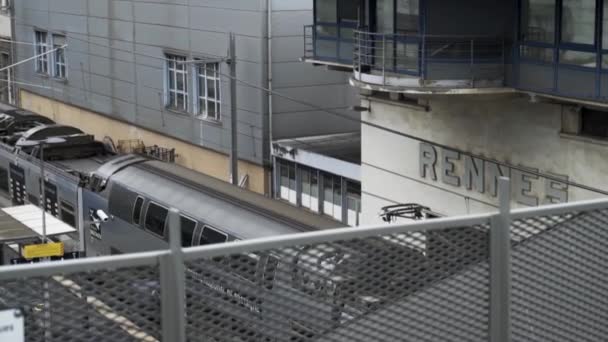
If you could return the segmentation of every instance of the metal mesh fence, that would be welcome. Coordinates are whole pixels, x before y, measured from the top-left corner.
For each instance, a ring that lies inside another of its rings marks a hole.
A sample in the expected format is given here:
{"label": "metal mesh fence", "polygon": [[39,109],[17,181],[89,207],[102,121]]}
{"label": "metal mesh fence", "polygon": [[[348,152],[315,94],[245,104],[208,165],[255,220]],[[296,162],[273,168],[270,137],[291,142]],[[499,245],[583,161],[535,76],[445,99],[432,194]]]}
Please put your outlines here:
{"label": "metal mesh fence", "polygon": [[422,232],[414,232],[327,243],[295,246],[213,258],[188,261],[186,267],[186,289],[187,335],[189,341],[436,341],[440,340],[461,341],[487,340],[489,299],[488,240],[489,229],[486,225]]}
{"label": "metal mesh fence", "polygon": [[608,209],[567,213],[562,215],[535,217],[517,220],[512,223],[511,233],[513,241],[512,254],[512,329],[513,341],[605,341],[608,336],[608,259]]}
{"label": "metal mesh fence", "polygon": [[160,309],[159,276],[157,267],[140,267],[126,269],[76,273],[34,278],[20,279],[0,282],[0,309],[19,309],[24,316],[25,321],[26,341],[31,342],[42,341],[73,342],[90,341],[160,341],[161,330],[160,321]]}

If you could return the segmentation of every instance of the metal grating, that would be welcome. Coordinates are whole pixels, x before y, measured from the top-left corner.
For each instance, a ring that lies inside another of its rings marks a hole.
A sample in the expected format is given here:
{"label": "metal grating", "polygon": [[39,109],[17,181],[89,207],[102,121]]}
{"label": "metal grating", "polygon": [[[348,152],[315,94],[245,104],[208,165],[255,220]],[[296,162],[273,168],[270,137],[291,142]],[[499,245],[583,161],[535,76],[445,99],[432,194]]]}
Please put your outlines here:
{"label": "metal grating", "polygon": [[160,310],[159,277],[157,267],[140,267],[111,271],[102,271],[91,273],[83,272],[71,274],[4,281],[0,284],[0,309],[20,309],[25,318],[26,341],[31,342],[56,342],[106,341],[111,342],[134,341],[160,341],[161,330],[160,321],[161,314]]}
{"label": "metal grating", "polygon": [[487,340],[489,305],[488,242],[489,229],[486,225],[424,232],[412,232],[344,241],[255,251],[257,252],[189,261],[186,266],[186,291],[187,335],[189,341],[430,341],[444,340],[457,341]]}
{"label": "metal grating", "polygon": [[556,216],[533,217],[514,221],[511,230],[514,245],[512,251],[512,329],[513,341],[591,341],[604,341],[608,335],[608,263],[608,210],[574,212]]}

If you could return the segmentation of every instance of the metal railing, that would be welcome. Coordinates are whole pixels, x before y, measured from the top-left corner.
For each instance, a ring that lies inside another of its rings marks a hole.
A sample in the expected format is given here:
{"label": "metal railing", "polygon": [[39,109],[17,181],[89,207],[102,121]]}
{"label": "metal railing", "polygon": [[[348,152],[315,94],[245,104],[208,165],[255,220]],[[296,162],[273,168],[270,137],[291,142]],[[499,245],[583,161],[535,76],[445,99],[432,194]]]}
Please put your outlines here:
{"label": "metal railing", "polygon": [[[500,212],[416,222],[410,224],[333,230],[184,249],[180,247],[179,229],[170,229],[171,250],[139,254],[0,268],[0,309],[17,309],[24,315],[27,341],[257,341],[546,341],[550,340],[599,341],[608,336],[608,257],[604,252],[608,247],[608,199],[510,211],[509,182],[502,178],[500,186]],[[171,210],[169,226],[180,227],[179,213]]]}
{"label": "metal railing", "polygon": [[337,64],[341,66],[352,67],[353,63],[354,35],[357,28],[355,25],[322,23],[304,26],[304,60],[315,61]]}
{"label": "metal railing", "polygon": [[493,37],[459,36],[437,36],[414,34],[388,34],[363,31],[356,31],[354,35],[354,62],[355,76],[358,80],[362,80],[361,74],[373,74],[381,76],[382,85],[387,85],[387,76],[391,75],[395,76],[410,75],[425,81],[455,80],[459,81],[466,80],[469,86],[475,86],[477,80],[500,80],[504,79],[506,51],[504,39]]}

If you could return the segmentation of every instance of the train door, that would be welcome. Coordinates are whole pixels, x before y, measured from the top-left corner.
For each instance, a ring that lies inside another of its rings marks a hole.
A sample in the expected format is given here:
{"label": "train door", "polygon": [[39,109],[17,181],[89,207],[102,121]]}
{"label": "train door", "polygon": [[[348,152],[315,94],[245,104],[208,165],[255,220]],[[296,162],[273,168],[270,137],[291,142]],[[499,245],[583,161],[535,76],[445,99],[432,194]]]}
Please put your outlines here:
{"label": "train door", "polygon": [[15,164],[11,163],[10,166],[10,193],[13,205],[24,205],[25,203],[26,186],[25,181],[25,176],[24,169],[20,167]]}

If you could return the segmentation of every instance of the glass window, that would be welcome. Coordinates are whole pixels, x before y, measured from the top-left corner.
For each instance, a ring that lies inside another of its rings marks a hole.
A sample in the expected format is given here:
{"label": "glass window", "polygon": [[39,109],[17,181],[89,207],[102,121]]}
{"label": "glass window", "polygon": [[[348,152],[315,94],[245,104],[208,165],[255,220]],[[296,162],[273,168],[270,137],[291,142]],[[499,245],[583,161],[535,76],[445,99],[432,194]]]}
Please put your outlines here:
{"label": "glass window", "polygon": [[35,50],[37,57],[36,56],[35,70],[39,73],[48,74],[48,67],[49,69],[48,63],[49,61],[47,52],[49,51],[47,39],[47,32],[39,31],[35,31]]}
{"label": "glass window", "polygon": [[202,233],[199,241],[199,245],[204,245],[222,243],[227,241],[227,235],[217,231],[207,226],[205,226]]}
{"label": "glass window", "polygon": [[283,161],[279,162],[280,174],[280,182],[279,186],[280,188],[279,195],[281,199],[288,201],[293,204],[297,204],[297,195],[295,171],[295,164]]}
{"label": "glass window", "polygon": [[418,33],[419,21],[419,0],[397,0],[396,9],[396,33],[405,34]]}
{"label": "glass window", "polygon": [[182,247],[188,247],[192,246],[192,243],[193,237],[197,222],[186,217],[182,216],[180,216],[181,226],[181,231]]}
{"label": "glass window", "polygon": [[319,199],[318,201],[319,188],[318,171],[309,169],[304,167],[301,171],[302,179],[302,184],[301,205],[306,208],[314,212],[319,212]]}
{"label": "glass window", "polygon": [[53,49],[56,49],[53,55],[54,66],[53,71],[53,75],[55,78],[66,79],[66,67],[65,48],[62,47],[66,44],[66,39],[64,35],[53,34]]}
{"label": "glass window", "polygon": [[[0,87],[0,101],[9,103],[11,100],[12,87],[11,84],[11,73],[10,68],[0,71],[0,80],[2,80]],[[11,63],[10,59],[10,55],[7,53],[0,53],[0,68],[8,67]]]}
{"label": "glass window", "polygon": [[145,229],[161,237],[164,237],[164,232],[165,224],[168,213],[168,209],[154,203],[149,203],[146,215],[145,224]]}
{"label": "glass window", "polygon": [[324,214],[332,217],[337,220],[342,221],[342,199],[341,178],[337,176],[328,175],[324,175],[323,180],[324,195],[323,210]]}
{"label": "glass window", "polygon": [[554,33],[555,21],[555,0],[522,0],[522,6],[521,25],[522,39],[525,41],[532,41],[550,43],[554,43],[555,41]]}
{"label": "glass window", "polygon": [[316,22],[332,23],[336,23],[337,19],[337,0],[315,0],[316,14]]}
{"label": "glass window", "polygon": [[602,31],[603,29],[602,42],[602,49],[604,50],[608,50],[608,1],[604,1],[603,10],[603,26]]}
{"label": "glass window", "polygon": [[377,32],[380,33],[394,33],[394,0],[377,0],[376,18]]}
{"label": "glass window", "polygon": [[554,53],[554,48],[546,48],[527,46],[521,46],[520,51],[520,56],[525,59],[536,60],[549,63],[553,63]]}
{"label": "glass window", "polygon": [[356,25],[359,22],[360,0],[340,0],[339,7],[339,18],[341,22],[345,21]]}
{"label": "glass window", "polygon": [[595,6],[596,0],[563,0],[562,15],[562,34],[561,41],[571,43],[587,44],[591,45],[594,44],[595,18]]}
{"label": "glass window", "polygon": [[347,224],[351,226],[357,226],[360,224],[361,206],[361,185],[350,181],[347,184]]}
{"label": "glass window", "polygon": [[182,111],[188,111],[188,76],[187,65],[185,64],[186,58],[182,56],[170,55],[166,55],[166,59],[167,79],[165,93],[167,107]]}
{"label": "glass window", "polygon": [[75,210],[73,205],[67,202],[63,201],[61,201],[61,220],[66,223],[72,226],[72,227],[76,227],[76,223]]}
{"label": "glass window", "polygon": [[582,125],[581,128],[581,135],[602,138],[608,138],[608,112],[600,111],[587,108],[583,108],[581,116]]}
{"label": "glass window", "polygon": [[135,202],[133,214],[133,223],[137,225],[139,225],[140,221],[141,211],[143,203],[143,198],[139,197],[138,197]]}
{"label": "glass window", "polygon": [[560,60],[560,63],[580,66],[585,67],[596,67],[596,53],[578,51],[566,50],[560,50],[559,56]]}
{"label": "glass window", "polygon": [[207,63],[198,65],[198,110],[200,115],[203,115],[204,118],[219,121],[221,118],[221,86],[219,70],[219,63]]}

